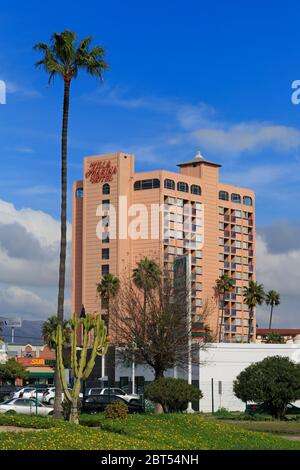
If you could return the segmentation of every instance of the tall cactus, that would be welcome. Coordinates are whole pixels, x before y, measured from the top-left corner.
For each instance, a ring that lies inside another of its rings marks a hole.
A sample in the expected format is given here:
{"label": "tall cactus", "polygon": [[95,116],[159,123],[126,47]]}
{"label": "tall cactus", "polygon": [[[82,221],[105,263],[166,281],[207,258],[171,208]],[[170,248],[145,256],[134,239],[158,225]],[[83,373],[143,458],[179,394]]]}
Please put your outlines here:
{"label": "tall cactus", "polygon": [[[75,423],[79,424],[78,406],[81,384],[81,380],[86,380],[89,376],[93,369],[95,364],[96,356],[106,354],[109,342],[107,335],[107,329],[102,319],[97,315],[95,319],[92,315],[87,314],[85,318],[79,318],[74,314],[69,323],[71,327],[71,366],[75,380],[72,390],[68,389],[64,371],[63,356],[62,352],[63,348],[63,334],[61,324],[57,327],[54,339],[57,349],[57,356],[60,380],[62,385],[65,401],[69,404],[70,408],[69,421]],[[82,327],[83,333],[83,343],[79,358],[77,355],[77,337],[78,329]],[[87,361],[87,355],[90,336],[92,338],[93,346],[92,344],[90,359]]]}

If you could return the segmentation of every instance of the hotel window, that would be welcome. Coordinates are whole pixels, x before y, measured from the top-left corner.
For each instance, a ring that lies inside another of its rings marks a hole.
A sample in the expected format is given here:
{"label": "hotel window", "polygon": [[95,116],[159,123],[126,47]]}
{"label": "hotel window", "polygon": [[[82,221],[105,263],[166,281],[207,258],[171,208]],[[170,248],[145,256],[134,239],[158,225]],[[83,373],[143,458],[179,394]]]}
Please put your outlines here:
{"label": "hotel window", "polygon": [[243,199],[243,204],[245,205],[252,206],[252,198],[248,196],[244,196]]}
{"label": "hotel window", "polygon": [[249,213],[245,211],[243,211],[243,217],[244,219],[248,219],[249,215]]}
{"label": "hotel window", "polygon": [[110,194],[110,185],[106,183],[106,184],[103,185],[102,190],[102,194],[106,195]]}
{"label": "hotel window", "polygon": [[175,190],[175,182],[173,180],[169,179],[165,179],[164,182],[164,186],[166,189]]}
{"label": "hotel window", "polygon": [[183,255],[183,248],[179,247],[177,247],[177,255],[180,255],[178,256]]}
{"label": "hotel window", "polygon": [[235,259],[235,263],[237,264],[241,264],[241,257],[240,256],[236,256]]}
{"label": "hotel window", "polygon": [[102,206],[103,210],[109,210],[110,208],[110,200],[108,199],[102,201]]}
{"label": "hotel window", "polygon": [[224,215],[225,214],[225,210],[224,207],[219,207],[219,215]]}
{"label": "hotel window", "polygon": [[109,243],[110,241],[109,232],[103,232],[102,235],[102,243]]}
{"label": "hotel window", "polygon": [[107,275],[105,274],[109,274],[109,265],[107,264],[103,265],[102,264],[101,270],[102,276]]}
{"label": "hotel window", "polygon": [[241,196],[239,194],[233,193],[231,195],[231,201],[235,203],[241,203]]}
{"label": "hotel window", "polygon": [[106,216],[102,216],[102,226],[104,227],[108,227],[109,225],[110,220],[109,216],[105,215]]}
{"label": "hotel window", "polygon": [[244,280],[248,280],[249,278],[249,277],[248,273],[244,272],[243,274],[243,278]]}
{"label": "hotel window", "polygon": [[248,243],[247,242],[243,242],[243,249],[246,249],[244,250],[248,249]]}
{"label": "hotel window", "polygon": [[177,185],[177,190],[182,192],[186,192],[186,194],[189,190],[188,184],[184,182],[178,182]]}
{"label": "hotel window", "polygon": [[236,240],[235,243],[235,247],[237,248],[241,248],[241,241]]}
{"label": "hotel window", "polygon": [[76,198],[83,198],[84,193],[83,188],[78,188],[77,190],[76,188],[76,192],[75,195],[76,193]]}
{"label": "hotel window", "polygon": [[224,239],[223,238],[219,238],[219,246],[223,246],[224,244]]}
{"label": "hotel window", "polygon": [[104,260],[108,260],[109,258],[109,248],[103,248],[102,251],[102,259]]}
{"label": "hotel window", "polygon": [[219,222],[219,230],[224,230],[225,224],[223,222]]}
{"label": "hotel window", "polygon": [[241,218],[241,211],[239,210],[235,210],[234,213],[235,217],[240,218]]}
{"label": "hotel window", "polygon": [[229,196],[228,192],[224,191],[220,191],[219,194],[219,199],[222,200],[227,201],[229,200]]}
{"label": "hotel window", "polygon": [[235,225],[234,227],[234,231],[237,233],[241,233],[241,226],[239,225]]}
{"label": "hotel window", "polygon": [[249,228],[247,226],[243,226],[243,234],[248,234],[249,232]]}
{"label": "hotel window", "polygon": [[184,203],[183,199],[179,198],[177,198],[177,206],[182,207],[183,207]]}
{"label": "hotel window", "polygon": [[169,246],[168,249],[168,253],[173,255],[174,253],[175,255],[175,247],[171,246]]}
{"label": "hotel window", "polygon": [[236,287],[236,293],[237,295],[241,295],[242,293],[242,288],[240,287]]}
{"label": "hotel window", "polygon": [[248,264],[249,260],[248,257],[243,257],[243,264]]}
{"label": "hotel window", "polygon": [[199,259],[202,258],[202,251],[198,250],[196,250],[195,255],[195,257]]}
{"label": "hotel window", "polygon": [[201,203],[197,202],[196,202],[195,206],[197,211],[202,211],[203,208]]}
{"label": "hotel window", "polygon": [[241,278],[241,272],[237,271],[235,273],[235,279],[236,279],[240,280]]}
{"label": "hotel window", "polygon": [[200,186],[196,185],[191,185],[191,193],[197,195],[201,195],[201,190]]}
{"label": "hotel window", "polygon": [[160,188],[160,180],[158,179],[150,179],[146,180],[136,181],[134,184],[134,190],[143,190]]}

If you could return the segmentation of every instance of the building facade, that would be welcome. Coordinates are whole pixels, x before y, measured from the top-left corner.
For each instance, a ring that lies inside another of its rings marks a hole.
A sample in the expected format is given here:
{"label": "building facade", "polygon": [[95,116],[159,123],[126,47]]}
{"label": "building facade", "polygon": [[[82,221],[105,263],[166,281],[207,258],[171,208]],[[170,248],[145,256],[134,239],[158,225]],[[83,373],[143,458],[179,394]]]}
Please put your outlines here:
{"label": "building facade", "polygon": [[[123,153],[118,153],[84,158],[84,179],[73,184],[72,263],[72,310],[79,315],[83,304],[87,312],[101,314],[102,306],[96,291],[96,284],[100,282],[102,276],[108,272],[120,276],[130,272],[142,258],[146,256],[155,260],[172,274],[175,256],[189,256],[192,306],[192,321],[196,323],[200,321],[206,309],[207,322],[215,335],[217,334],[221,307],[215,288],[216,281],[224,272],[234,279],[234,288],[226,297],[224,307],[224,322],[222,328],[222,340],[230,342],[244,342],[248,341],[249,311],[243,300],[243,289],[248,286],[249,280],[255,280],[255,239],[254,194],[251,190],[223,184],[219,180],[219,164],[208,161],[199,154],[192,160],[179,164],[179,173],[161,170],[139,173],[134,172],[134,156]],[[256,317],[250,320],[251,341],[255,339]]]}

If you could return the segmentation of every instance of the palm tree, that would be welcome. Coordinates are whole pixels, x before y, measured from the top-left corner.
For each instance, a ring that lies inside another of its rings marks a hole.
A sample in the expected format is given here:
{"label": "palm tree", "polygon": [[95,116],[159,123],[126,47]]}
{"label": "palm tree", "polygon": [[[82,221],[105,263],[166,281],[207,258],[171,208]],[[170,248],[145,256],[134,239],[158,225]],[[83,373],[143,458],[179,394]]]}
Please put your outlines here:
{"label": "palm tree", "polygon": [[[66,30],[61,33],[54,33],[51,38],[50,45],[43,43],[39,43],[34,46],[34,49],[42,53],[42,57],[36,64],[37,67],[43,67],[46,72],[49,76],[49,84],[53,81],[55,76],[59,76],[63,79],[64,87],[63,110],[61,148],[61,230],[60,251],[59,274],[58,300],[57,313],[58,320],[61,325],[63,324],[64,312],[65,270],[67,241],[67,153],[68,131],[70,88],[72,80],[76,79],[79,71],[83,70],[92,76],[101,79],[108,67],[104,60],[105,50],[99,46],[89,49],[93,37],[89,36],[79,42],[76,33]],[[62,416],[61,399],[61,385],[59,379],[57,379],[56,399],[54,409],[54,417],[58,418]]]}
{"label": "palm tree", "polygon": [[255,281],[250,280],[249,282],[249,286],[248,287],[244,289],[244,301],[249,308],[249,314],[248,337],[248,343],[250,343],[250,339],[251,327],[254,310],[255,307],[262,304],[265,298],[264,286],[261,284],[259,284]]}
{"label": "palm tree", "polygon": [[274,290],[270,290],[267,294],[266,292],[266,296],[265,300],[266,304],[271,306],[270,316],[269,323],[269,329],[271,329],[272,322],[273,310],[274,306],[276,306],[280,305],[280,294]]}
{"label": "palm tree", "polygon": [[232,290],[234,286],[234,279],[230,278],[226,273],[220,276],[216,281],[216,289],[219,299],[219,303],[220,301],[222,305],[221,314],[221,319],[219,327],[219,342],[221,342],[222,334],[222,330],[224,318],[224,309],[226,294],[232,291]]}
{"label": "palm tree", "polygon": [[107,310],[107,315],[109,321],[110,307],[110,303],[112,299],[116,297],[120,288],[120,282],[119,278],[110,273],[103,275],[101,282],[97,285],[97,290],[101,298],[104,302]]}
{"label": "palm tree", "polygon": [[161,278],[161,271],[159,267],[155,261],[145,257],[137,263],[137,267],[133,271],[133,276],[132,274],[133,281],[137,288],[143,291],[143,297],[144,306],[143,304],[144,322],[145,327],[146,316],[147,302],[147,297],[149,292],[154,289],[159,285]]}
{"label": "palm tree", "polygon": [[[42,328],[42,336],[45,343],[49,348],[49,349],[53,349],[56,350],[56,344],[53,338],[54,333],[55,334],[58,324],[58,319],[56,315],[54,315],[50,317],[43,323]],[[64,320],[63,323],[63,329],[64,341],[65,343],[69,343],[70,339],[70,330],[68,327],[68,321]]]}

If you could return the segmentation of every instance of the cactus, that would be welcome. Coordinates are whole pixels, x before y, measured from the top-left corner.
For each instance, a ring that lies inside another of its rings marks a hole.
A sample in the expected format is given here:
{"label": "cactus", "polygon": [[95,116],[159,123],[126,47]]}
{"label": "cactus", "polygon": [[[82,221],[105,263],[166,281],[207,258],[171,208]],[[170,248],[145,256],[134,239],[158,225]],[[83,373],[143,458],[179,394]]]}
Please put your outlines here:
{"label": "cactus", "polygon": [[[64,394],[64,398],[70,408],[69,421],[78,424],[79,422],[78,407],[81,384],[81,380],[87,380],[94,367],[97,355],[105,355],[107,351],[109,340],[107,336],[107,329],[102,319],[98,316],[94,317],[88,313],[85,318],[78,318],[74,313],[72,318],[69,322],[71,329],[71,366],[74,377],[74,384],[71,392],[68,388],[64,372],[63,356],[62,352],[63,346],[63,334],[61,324],[57,327],[54,338],[56,344],[59,375]],[[83,334],[83,343],[79,359],[77,355],[77,331],[82,327]],[[90,359],[87,361],[87,356],[89,341],[92,336],[92,344]]]}

